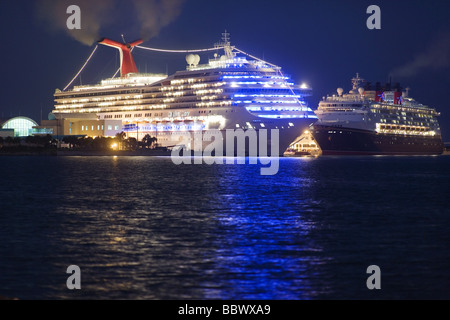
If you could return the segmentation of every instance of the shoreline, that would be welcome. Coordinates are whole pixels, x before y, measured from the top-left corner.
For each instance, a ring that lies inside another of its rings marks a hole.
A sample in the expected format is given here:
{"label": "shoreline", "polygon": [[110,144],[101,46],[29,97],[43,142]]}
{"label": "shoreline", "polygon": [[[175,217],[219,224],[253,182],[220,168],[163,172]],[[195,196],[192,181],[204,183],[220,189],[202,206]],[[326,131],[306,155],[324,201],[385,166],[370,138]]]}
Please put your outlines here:
{"label": "shoreline", "polygon": [[59,157],[76,156],[170,156],[172,151],[166,150],[157,149],[143,150],[137,150],[133,151],[127,150],[120,151],[116,150],[66,150],[62,149],[58,150],[54,149],[48,150],[0,150],[0,156],[55,156]]}
{"label": "shoreline", "polygon": [[[58,149],[40,149],[32,150],[28,149],[22,150],[4,150],[0,149],[0,157],[15,156],[55,156],[59,157],[80,156],[171,156],[171,151],[164,149],[142,149],[133,151],[129,150],[80,150]],[[287,154],[283,156],[289,158],[298,157],[317,157],[314,155],[299,155]],[[446,150],[439,156],[450,156],[450,150]]]}
{"label": "shoreline", "polygon": [[109,151],[83,150],[57,150],[56,156],[170,156],[172,151],[164,150],[160,150],[150,149],[148,150],[138,150],[132,151],[128,150],[118,151],[113,150]]}

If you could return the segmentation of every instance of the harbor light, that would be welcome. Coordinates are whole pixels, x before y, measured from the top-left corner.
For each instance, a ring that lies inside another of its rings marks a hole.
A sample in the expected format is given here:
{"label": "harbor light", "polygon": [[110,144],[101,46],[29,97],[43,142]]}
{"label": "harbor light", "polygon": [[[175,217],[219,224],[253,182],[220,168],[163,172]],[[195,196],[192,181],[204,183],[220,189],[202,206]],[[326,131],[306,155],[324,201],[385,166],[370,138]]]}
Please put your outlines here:
{"label": "harbor light", "polygon": [[309,87],[304,81],[300,86],[301,89],[308,89]]}

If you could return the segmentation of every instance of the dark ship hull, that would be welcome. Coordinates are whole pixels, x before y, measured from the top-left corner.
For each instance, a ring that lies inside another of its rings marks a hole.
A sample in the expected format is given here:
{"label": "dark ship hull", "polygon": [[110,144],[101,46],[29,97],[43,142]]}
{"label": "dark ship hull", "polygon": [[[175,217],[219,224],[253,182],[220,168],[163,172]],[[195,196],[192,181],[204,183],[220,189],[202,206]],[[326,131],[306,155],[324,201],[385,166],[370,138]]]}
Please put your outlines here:
{"label": "dark ship hull", "polygon": [[441,136],[427,136],[401,135],[378,133],[373,131],[343,128],[330,126],[314,125],[311,133],[321,149],[323,155],[439,155],[443,153],[444,147]]}

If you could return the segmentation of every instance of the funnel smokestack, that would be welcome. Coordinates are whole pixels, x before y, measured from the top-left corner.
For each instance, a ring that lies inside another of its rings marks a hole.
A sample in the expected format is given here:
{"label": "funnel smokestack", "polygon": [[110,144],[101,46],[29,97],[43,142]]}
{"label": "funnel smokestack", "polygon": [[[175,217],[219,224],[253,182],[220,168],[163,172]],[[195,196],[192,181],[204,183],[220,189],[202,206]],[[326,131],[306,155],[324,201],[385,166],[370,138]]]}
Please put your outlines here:
{"label": "funnel smokestack", "polygon": [[120,51],[121,78],[131,73],[138,73],[137,68],[131,53],[131,48],[132,48],[144,42],[141,40],[137,40],[133,42],[125,44],[121,43],[105,38],[97,42],[99,43],[108,46],[116,48]]}

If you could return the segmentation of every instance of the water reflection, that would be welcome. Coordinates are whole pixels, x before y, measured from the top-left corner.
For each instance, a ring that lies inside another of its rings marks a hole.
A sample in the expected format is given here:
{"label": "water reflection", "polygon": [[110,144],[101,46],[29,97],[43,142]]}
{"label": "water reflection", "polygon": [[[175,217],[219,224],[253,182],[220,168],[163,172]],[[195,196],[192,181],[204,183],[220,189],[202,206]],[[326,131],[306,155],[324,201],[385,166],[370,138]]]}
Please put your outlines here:
{"label": "water reflection", "polygon": [[219,223],[216,255],[214,267],[210,272],[215,275],[221,287],[214,287],[214,282],[205,293],[207,298],[244,299],[309,299],[323,291],[325,287],[318,288],[314,287],[314,280],[321,277],[319,265],[328,258],[321,256],[322,248],[311,239],[309,233],[315,224],[304,215],[307,210],[311,211],[308,196],[309,189],[314,180],[306,178],[309,174],[308,159],[296,159],[294,166],[282,166],[278,176],[261,176],[258,171],[247,167],[226,166],[218,167],[221,171],[217,185],[217,195],[219,206],[216,211]]}
{"label": "water reflection", "polygon": [[[446,191],[449,187],[450,171],[446,158],[420,159],[350,158],[281,159],[279,173],[274,176],[261,176],[256,165],[174,165],[169,159],[145,157],[115,158],[106,157],[32,158],[1,158],[5,184],[0,185],[1,194],[7,199],[0,208],[0,286],[2,295],[22,298],[115,299],[290,299],[419,297],[447,296],[450,239],[448,231],[450,219],[446,213]],[[365,286],[367,267],[377,263],[384,271],[382,296],[370,293]],[[82,273],[82,291],[75,292],[66,289],[66,267],[73,264],[80,265]],[[437,162],[431,167],[427,161]]]}
{"label": "water reflection", "polygon": [[[314,210],[308,200],[308,189],[315,182],[308,177],[308,161],[299,161],[295,166],[280,172],[277,176],[261,176],[257,166],[218,165],[214,166],[174,166],[169,159],[160,158],[67,158],[61,164],[67,174],[61,185],[60,190],[71,191],[61,193],[56,210],[61,219],[59,239],[52,239],[60,244],[57,268],[62,269],[69,264],[79,264],[83,273],[83,298],[206,299],[311,299],[324,289],[314,287],[314,278],[320,278],[320,265],[328,258],[321,256],[322,248],[308,236],[315,223],[304,214]],[[55,287],[58,297],[69,298],[74,294]]]}

